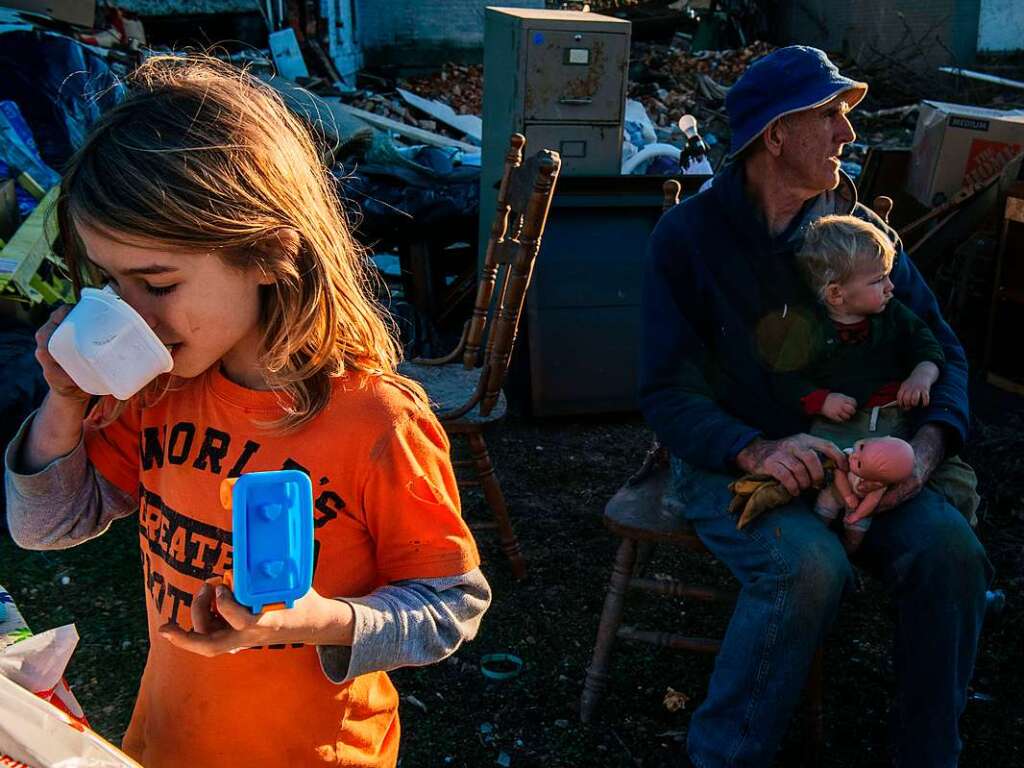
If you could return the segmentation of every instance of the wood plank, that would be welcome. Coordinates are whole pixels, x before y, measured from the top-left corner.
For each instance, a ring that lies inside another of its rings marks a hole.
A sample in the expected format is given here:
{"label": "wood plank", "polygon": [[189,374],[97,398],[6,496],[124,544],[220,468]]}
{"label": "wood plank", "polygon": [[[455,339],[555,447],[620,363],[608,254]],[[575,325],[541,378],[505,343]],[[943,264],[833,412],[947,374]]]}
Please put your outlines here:
{"label": "wood plank", "polygon": [[468,153],[475,154],[480,152],[480,148],[466,142],[453,139],[412,126],[346,104],[336,97],[320,97],[334,108],[358,118],[370,125],[381,129],[395,132],[405,137],[422,143],[440,147],[454,147]]}
{"label": "wood plank", "polygon": [[988,383],[1000,389],[1018,395],[1024,395],[1024,386],[1005,377],[992,373],[988,373],[987,378]]}
{"label": "wood plank", "polygon": [[32,280],[44,259],[50,255],[50,242],[53,233],[45,231],[47,223],[52,227],[55,223],[54,218],[46,219],[59,193],[59,185],[51,189],[23,223],[0,252],[0,287],[6,286],[8,282],[14,283],[22,293],[33,301],[39,301],[43,298],[31,284]]}

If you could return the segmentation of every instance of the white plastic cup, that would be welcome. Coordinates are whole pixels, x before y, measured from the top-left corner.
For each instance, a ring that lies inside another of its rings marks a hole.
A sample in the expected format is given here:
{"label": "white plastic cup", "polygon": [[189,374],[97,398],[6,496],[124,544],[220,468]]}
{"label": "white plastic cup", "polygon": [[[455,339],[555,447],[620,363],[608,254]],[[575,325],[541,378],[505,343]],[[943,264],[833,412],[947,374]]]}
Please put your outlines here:
{"label": "white plastic cup", "polygon": [[169,351],[142,317],[108,285],[104,289],[82,288],[80,300],[53,333],[48,344],[50,354],[83,391],[95,395],[111,395],[120,400],[127,400],[159,375],[171,371],[174,362]]}

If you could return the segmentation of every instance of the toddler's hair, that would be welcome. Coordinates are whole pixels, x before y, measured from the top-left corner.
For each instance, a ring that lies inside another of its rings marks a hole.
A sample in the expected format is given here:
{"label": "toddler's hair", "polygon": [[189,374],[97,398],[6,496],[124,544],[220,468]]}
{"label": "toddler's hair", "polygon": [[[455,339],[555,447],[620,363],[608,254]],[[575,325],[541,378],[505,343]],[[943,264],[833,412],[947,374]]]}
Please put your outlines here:
{"label": "toddler's hair", "polygon": [[[375,283],[364,251],[354,240],[336,193],[335,181],[321,159],[313,132],[286,107],[273,87],[208,55],[151,57],[128,77],[128,99],[103,115],[68,165],[57,201],[58,239],[54,247],[67,265],[75,290],[98,279],[75,230],[80,224],[125,242],[137,238],[218,254],[228,265],[256,267],[276,280],[261,289],[261,363],[272,386],[282,392],[287,415],[271,426],[288,431],[312,419],[329,402],[333,378],[351,369],[395,378],[400,352],[391,324],[374,297]],[[288,229],[299,233],[297,248],[285,247],[295,239],[280,236]]]}
{"label": "toddler's hair", "polygon": [[843,283],[850,279],[858,269],[876,265],[885,270],[891,269],[895,256],[894,246],[885,233],[870,223],[851,215],[826,215],[815,221],[808,227],[803,244],[797,255],[797,260],[807,282],[819,300],[824,301],[826,287],[832,283]]}

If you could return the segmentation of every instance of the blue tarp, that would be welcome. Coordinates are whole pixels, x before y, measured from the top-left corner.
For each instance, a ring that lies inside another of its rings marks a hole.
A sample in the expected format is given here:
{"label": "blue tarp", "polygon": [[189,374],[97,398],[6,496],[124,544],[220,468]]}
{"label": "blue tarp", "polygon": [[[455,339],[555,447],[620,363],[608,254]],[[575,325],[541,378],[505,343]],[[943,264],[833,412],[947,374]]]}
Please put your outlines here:
{"label": "blue tarp", "polygon": [[123,94],[123,86],[100,53],[69,38],[54,34],[20,31],[14,31],[0,35],[0,71],[5,75],[0,81],[0,100],[9,100],[16,104],[35,138],[42,161],[57,172],[83,140],[89,129],[103,111],[119,101]]}
{"label": "blue tarp", "polygon": [[[59,182],[59,176],[41,160],[34,138],[17,105],[12,101],[0,101],[0,180],[16,177],[22,171],[26,172],[43,187],[48,189]],[[23,219],[36,207],[37,199],[19,185],[16,190],[19,213]]]}
{"label": "blue tarp", "polygon": [[[103,111],[121,99],[124,88],[100,53],[69,38],[57,34],[22,30],[6,31],[0,27],[0,71],[5,74],[0,80],[0,180],[13,177],[24,170],[47,190],[59,182],[59,170],[84,139],[89,129]],[[19,188],[18,192],[19,212],[23,218],[33,209],[36,200]]]}

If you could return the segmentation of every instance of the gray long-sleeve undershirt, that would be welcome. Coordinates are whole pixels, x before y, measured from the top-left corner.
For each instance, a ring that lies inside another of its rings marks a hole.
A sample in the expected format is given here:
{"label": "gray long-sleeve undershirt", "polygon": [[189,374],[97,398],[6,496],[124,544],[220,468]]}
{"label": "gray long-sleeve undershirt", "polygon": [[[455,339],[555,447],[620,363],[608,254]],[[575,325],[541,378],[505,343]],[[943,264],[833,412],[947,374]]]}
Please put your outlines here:
{"label": "gray long-sleeve undershirt", "polygon": [[[491,602],[491,590],[479,568],[451,577],[401,581],[383,586],[363,597],[335,596],[351,604],[355,619],[353,646],[319,646],[317,650],[325,676],[337,684],[370,672],[427,665],[446,658],[477,633],[482,616]],[[134,514],[139,507],[136,499],[105,479],[90,465],[83,440],[68,454],[55,460],[38,472],[27,474],[19,471],[19,459],[34,413],[26,419],[4,454],[7,519],[12,538],[21,547],[40,551],[69,548],[104,534],[114,520]]]}

